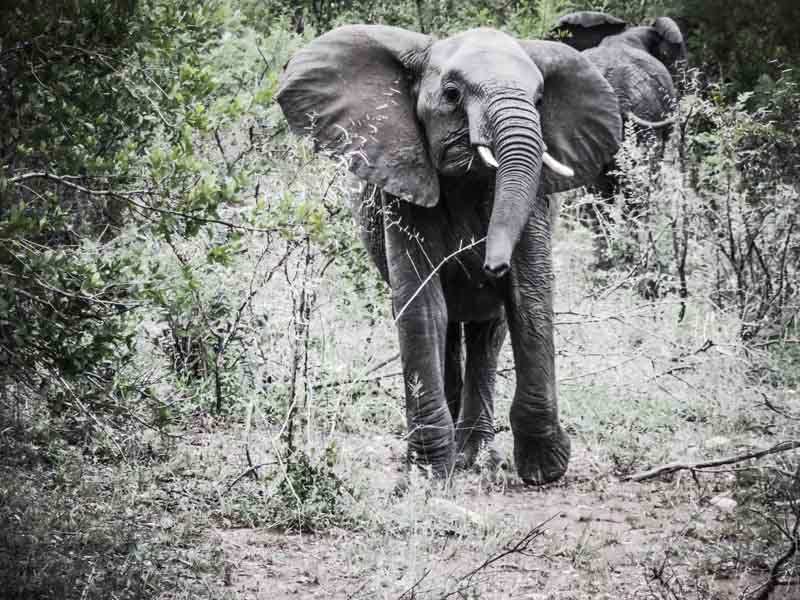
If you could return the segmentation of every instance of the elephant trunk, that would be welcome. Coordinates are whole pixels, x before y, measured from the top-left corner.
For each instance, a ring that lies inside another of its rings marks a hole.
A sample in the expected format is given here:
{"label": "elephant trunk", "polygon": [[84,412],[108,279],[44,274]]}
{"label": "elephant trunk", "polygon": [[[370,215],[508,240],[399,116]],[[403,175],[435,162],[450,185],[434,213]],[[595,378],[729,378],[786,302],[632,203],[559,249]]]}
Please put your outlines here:
{"label": "elephant trunk", "polygon": [[489,128],[492,134],[498,164],[495,185],[494,203],[488,229],[484,269],[491,277],[500,277],[506,274],[510,267],[512,253],[531,214],[538,190],[544,147],[538,113],[533,102],[523,97],[495,97],[489,99],[487,109]]}

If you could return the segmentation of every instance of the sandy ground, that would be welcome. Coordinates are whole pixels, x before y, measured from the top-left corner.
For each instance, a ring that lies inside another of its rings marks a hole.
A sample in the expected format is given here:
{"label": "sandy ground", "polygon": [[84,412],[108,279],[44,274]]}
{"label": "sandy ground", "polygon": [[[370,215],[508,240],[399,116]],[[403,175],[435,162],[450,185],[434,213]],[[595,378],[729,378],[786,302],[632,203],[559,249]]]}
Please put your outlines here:
{"label": "sandy ground", "polygon": [[[567,477],[556,484],[534,489],[515,484],[487,483],[474,473],[458,474],[449,493],[439,488],[396,498],[383,494],[402,477],[397,469],[403,442],[389,436],[350,436],[345,442],[371,469],[372,494],[382,499],[374,504],[385,513],[385,528],[373,526],[366,531],[335,529],[322,533],[293,534],[269,529],[216,529],[210,540],[224,551],[227,583],[235,597],[253,599],[306,598],[523,598],[565,600],[569,599],[672,598],[670,588],[688,598],[739,598],[744,590],[763,580],[764,570],[756,565],[753,572],[726,572],[724,564],[713,564],[711,548],[725,535],[730,514],[707,503],[714,490],[698,488],[689,477],[677,476],[668,482],[632,483],[600,471],[585,448],[576,447]],[[514,552],[481,566],[514,546],[538,525],[541,532],[520,552]],[[784,590],[773,598],[800,598],[800,590]]]}

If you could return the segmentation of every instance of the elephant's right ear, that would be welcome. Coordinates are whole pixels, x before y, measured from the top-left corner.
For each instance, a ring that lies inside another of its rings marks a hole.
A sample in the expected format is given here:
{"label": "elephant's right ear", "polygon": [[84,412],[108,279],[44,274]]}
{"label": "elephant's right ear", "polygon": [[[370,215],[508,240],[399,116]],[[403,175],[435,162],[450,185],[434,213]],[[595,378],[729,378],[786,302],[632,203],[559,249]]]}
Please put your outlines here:
{"label": "elephant's right ear", "polygon": [[560,41],[580,51],[597,46],[606,37],[621,33],[627,28],[627,23],[621,19],[605,13],[593,11],[581,11],[567,14],[559,19],[548,37],[553,40]]}
{"label": "elephant's right ear", "polygon": [[369,25],[342,26],[321,36],[294,55],[285,68],[277,99],[293,131],[299,135],[313,135],[315,148],[345,158],[356,175],[391,194],[423,206],[435,206],[439,200],[438,176],[428,155],[423,129],[416,116],[412,88],[414,80],[426,63],[428,50],[433,40],[428,36],[393,27]]}
{"label": "elephant's right ear", "polygon": [[566,177],[550,169],[542,169],[540,190],[547,194],[573,189],[592,182],[611,161],[619,147],[622,136],[622,128],[619,104],[614,90],[601,73],[585,55],[561,43],[549,41],[523,40],[518,42],[540,70],[544,79],[542,96],[538,106],[543,137],[549,154],[559,162],[572,168],[574,176]]}

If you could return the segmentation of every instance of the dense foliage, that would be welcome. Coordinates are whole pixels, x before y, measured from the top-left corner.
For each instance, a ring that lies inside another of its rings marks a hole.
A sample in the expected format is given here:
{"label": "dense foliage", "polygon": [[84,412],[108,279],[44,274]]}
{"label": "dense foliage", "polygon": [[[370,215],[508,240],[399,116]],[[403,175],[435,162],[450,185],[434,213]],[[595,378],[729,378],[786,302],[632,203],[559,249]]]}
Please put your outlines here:
{"label": "dense foliage", "polygon": [[[0,324],[2,362],[7,374],[30,389],[92,371],[102,380],[115,368],[107,360],[120,360],[132,343],[126,319],[143,302],[166,302],[154,273],[131,235],[120,235],[125,223],[144,221],[157,240],[196,235],[224,204],[237,204],[252,191],[256,165],[266,166],[258,139],[272,135],[264,120],[280,65],[293,41],[276,56],[257,56],[259,39],[291,39],[271,28],[320,30],[344,21],[382,22],[443,32],[486,24],[510,29],[521,35],[543,35],[556,16],[570,9],[601,8],[634,20],[669,9],[686,25],[692,59],[718,78],[715,89],[754,90],[747,98],[778,126],[740,137],[743,144],[767,145],[783,158],[784,175],[794,172],[789,162],[798,144],[790,126],[798,113],[792,73],[785,70],[798,55],[797,38],[791,31],[798,10],[795,2],[777,2],[759,13],[758,27],[747,26],[756,6],[746,0],[713,4],[684,0],[678,3],[590,3],[543,0],[534,3],[481,1],[454,6],[447,2],[310,2],[289,7],[248,2],[185,3],[145,0],[122,2],[64,2],[40,11],[5,6],[2,17],[8,32],[3,38],[0,78],[4,180],[1,205],[3,286],[0,304],[8,314]],[[250,146],[227,157],[204,145],[228,132]],[[217,243],[209,258],[222,264],[234,246]]]}

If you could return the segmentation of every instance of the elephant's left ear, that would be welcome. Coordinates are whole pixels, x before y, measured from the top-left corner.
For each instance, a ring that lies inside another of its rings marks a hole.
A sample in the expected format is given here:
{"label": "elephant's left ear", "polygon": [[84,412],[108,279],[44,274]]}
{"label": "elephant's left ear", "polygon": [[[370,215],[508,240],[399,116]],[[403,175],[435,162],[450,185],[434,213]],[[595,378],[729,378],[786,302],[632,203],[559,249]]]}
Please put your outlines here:
{"label": "elephant's left ear", "polygon": [[428,155],[422,126],[417,120],[412,89],[415,78],[425,62],[433,38],[399,28],[375,25],[351,25],[337,28],[317,38],[293,56],[285,68],[277,99],[293,131],[298,134],[313,136],[316,150],[326,151],[347,161],[349,169],[361,178],[394,195],[422,206],[434,206],[439,200],[438,176]]}
{"label": "elephant's left ear", "polygon": [[543,137],[549,153],[556,159],[574,170],[574,176],[567,178],[549,169],[542,169],[541,184],[544,193],[552,193],[575,188],[592,182],[611,161],[618,149],[622,136],[622,126],[618,101],[613,89],[600,72],[584,55],[562,43],[546,41],[521,41],[520,44],[540,70],[544,78],[543,93],[539,108]]}

